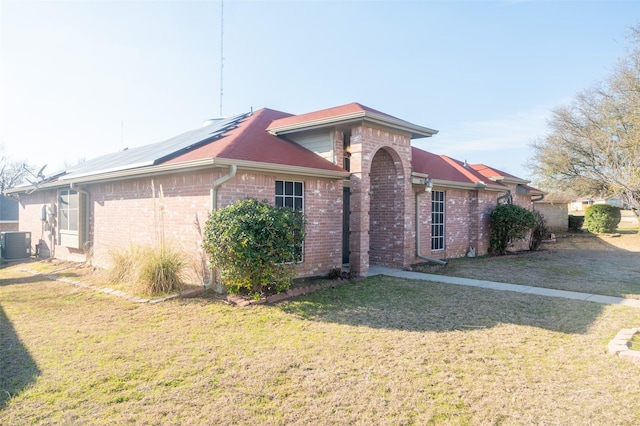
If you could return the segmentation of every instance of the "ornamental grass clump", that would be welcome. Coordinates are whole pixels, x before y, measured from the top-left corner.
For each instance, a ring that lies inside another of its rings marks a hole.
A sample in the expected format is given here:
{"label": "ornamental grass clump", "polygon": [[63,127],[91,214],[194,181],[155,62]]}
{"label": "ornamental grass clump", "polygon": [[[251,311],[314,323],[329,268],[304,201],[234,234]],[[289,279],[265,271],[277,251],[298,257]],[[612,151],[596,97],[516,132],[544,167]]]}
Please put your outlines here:
{"label": "ornamental grass clump", "polygon": [[114,249],[109,252],[111,259],[110,267],[105,272],[105,278],[108,283],[113,284],[125,284],[135,281],[138,266],[143,256],[142,247],[137,245],[130,245],[128,249]]}
{"label": "ornamental grass clump", "polygon": [[146,294],[165,294],[180,291],[184,288],[183,273],[186,263],[184,255],[179,251],[167,246],[162,247],[148,249],[139,267],[139,273],[137,283],[139,290]]}
{"label": "ornamental grass clump", "polygon": [[212,212],[206,222],[203,246],[212,266],[219,270],[222,281],[230,293],[245,292],[254,296],[268,292],[278,292],[288,289],[296,274],[295,265],[301,259],[303,242],[305,234],[305,220],[302,212],[288,207],[271,206],[266,200],[260,201],[250,198],[237,201],[231,205]]}
{"label": "ornamental grass clump", "polygon": [[183,289],[185,283],[184,276],[187,263],[183,253],[169,246],[149,247],[132,245],[126,250],[115,250],[110,253],[112,261],[111,266],[107,271],[107,281],[113,284],[122,285],[128,292],[150,295],[165,294],[179,291]]}

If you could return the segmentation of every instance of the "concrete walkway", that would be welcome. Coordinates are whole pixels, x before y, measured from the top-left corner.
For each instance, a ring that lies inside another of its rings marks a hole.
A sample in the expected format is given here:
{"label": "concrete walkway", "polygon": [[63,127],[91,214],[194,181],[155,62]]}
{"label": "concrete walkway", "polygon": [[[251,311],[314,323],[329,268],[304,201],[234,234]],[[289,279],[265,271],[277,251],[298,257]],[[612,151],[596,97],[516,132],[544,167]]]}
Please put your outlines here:
{"label": "concrete walkway", "polygon": [[509,291],[532,294],[551,297],[555,297],[579,300],[611,305],[619,305],[640,308],[640,300],[634,299],[628,299],[620,297],[608,296],[577,292],[522,285],[511,284],[480,280],[439,275],[408,271],[379,266],[370,266],[368,276],[383,275],[411,279],[445,283],[447,284],[462,285],[504,291]]}

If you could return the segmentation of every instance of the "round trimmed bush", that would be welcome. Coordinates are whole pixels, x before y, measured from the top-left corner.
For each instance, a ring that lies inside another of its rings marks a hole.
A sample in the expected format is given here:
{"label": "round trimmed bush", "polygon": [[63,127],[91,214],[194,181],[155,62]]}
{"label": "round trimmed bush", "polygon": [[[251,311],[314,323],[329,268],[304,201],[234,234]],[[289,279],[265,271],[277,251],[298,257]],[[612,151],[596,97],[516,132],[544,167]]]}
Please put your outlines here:
{"label": "round trimmed bush", "polygon": [[254,296],[268,292],[278,292],[288,289],[295,275],[295,263],[300,260],[302,243],[305,235],[305,220],[302,212],[291,208],[271,205],[265,200],[261,201],[251,198],[246,198],[211,213],[206,223],[203,247],[213,267],[219,269],[223,283],[232,294],[244,291]]}
{"label": "round trimmed bush", "polygon": [[585,212],[585,216],[584,223],[590,233],[614,233],[617,229],[617,227],[621,220],[621,215],[620,208],[606,204],[596,204],[589,206]]}

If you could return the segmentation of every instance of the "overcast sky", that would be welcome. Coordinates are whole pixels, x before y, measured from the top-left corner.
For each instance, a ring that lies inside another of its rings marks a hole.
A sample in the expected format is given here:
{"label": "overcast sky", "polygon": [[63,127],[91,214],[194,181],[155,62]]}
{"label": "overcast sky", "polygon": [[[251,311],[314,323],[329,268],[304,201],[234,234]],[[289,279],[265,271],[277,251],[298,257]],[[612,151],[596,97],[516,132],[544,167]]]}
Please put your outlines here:
{"label": "overcast sky", "polygon": [[[439,132],[435,137],[413,141],[416,147],[473,163],[484,163],[524,178],[533,178],[524,166],[531,154],[528,144],[545,133],[550,110],[571,100],[577,92],[603,80],[625,52],[629,26],[640,23],[640,1],[337,1],[224,1],[223,8],[220,1],[0,1],[0,145],[5,156],[39,167],[48,163],[45,173],[113,151],[164,140],[200,125],[206,118],[230,115],[264,107],[296,114],[356,102]],[[221,10],[224,36],[221,44]],[[221,99],[221,56],[223,94]]]}

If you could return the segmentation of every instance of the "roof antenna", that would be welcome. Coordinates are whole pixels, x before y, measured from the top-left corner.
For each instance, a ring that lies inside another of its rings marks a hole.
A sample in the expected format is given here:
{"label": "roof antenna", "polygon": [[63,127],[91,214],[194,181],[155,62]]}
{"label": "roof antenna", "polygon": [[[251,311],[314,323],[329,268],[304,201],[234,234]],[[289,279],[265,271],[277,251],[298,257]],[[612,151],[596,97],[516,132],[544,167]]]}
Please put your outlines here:
{"label": "roof antenna", "polygon": [[223,115],[223,59],[224,61],[223,52],[223,46],[224,24],[223,14],[224,12],[224,0],[221,0],[221,18],[220,22],[221,26],[220,41],[220,95],[219,116],[222,117]]}

